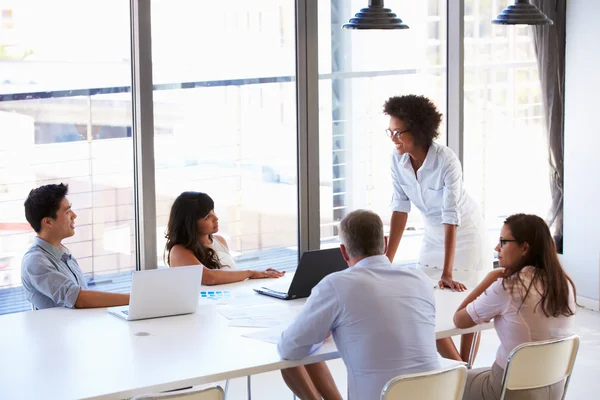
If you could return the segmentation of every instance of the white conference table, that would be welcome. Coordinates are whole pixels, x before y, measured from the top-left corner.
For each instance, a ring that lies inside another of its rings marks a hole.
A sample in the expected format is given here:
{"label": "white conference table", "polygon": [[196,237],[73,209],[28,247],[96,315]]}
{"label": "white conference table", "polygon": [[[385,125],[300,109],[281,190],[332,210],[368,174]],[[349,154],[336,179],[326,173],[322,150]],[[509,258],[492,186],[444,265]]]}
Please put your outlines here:
{"label": "white conference table", "polygon": [[[281,360],[274,344],[244,337],[241,334],[258,330],[254,328],[228,327],[228,320],[218,313],[214,300],[202,300],[196,314],[128,322],[110,314],[104,309],[78,310],[59,308],[5,315],[0,317],[0,399],[124,399],[140,394],[164,391],[278,370],[288,367],[339,358],[339,354],[333,340],[329,338],[321,348],[305,359],[293,362]],[[492,328],[491,323],[464,330],[456,328],[452,321],[453,314],[468,292],[462,293],[436,289],[436,337],[441,338]],[[291,274],[279,280],[252,280],[228,285],[214,286],[202,290],[226,290],[248,297],[253,287],[279,285],[291,280]],[[284,304],[290,307],[300,307],[305,300],[284,301],[255,294],[257,304]]]}

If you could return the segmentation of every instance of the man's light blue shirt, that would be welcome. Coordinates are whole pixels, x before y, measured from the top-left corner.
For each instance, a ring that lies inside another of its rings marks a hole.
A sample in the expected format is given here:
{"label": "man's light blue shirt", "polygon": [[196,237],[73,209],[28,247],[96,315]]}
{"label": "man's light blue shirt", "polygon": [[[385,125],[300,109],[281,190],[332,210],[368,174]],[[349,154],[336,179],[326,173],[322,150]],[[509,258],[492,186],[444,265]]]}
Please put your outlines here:
{"label": "man's light blue shirt", "polygon": [[435,332],[435,302],[432,281],[419,270],[391,264],[384,255],[365,258],[351,268],[329,275],[315,287],[306,303],[292,324],[283,332],[278,344],[278,352],[283,359],[298,360],[304,358],[314,351],[323,342],[330,330],[347,369],[349,400],[379,400],[384,385],[395,376],[439,369]]}
{"label": "man's light blue shirt", "polygon": [[81,289],[87,289],[87,285],[82,272],[76,260],[62,244],[59,249],[42,239],[36,236],[33,244],[22,259],[22,283],[28,299],[36,309],[41,309],[64,306],[70,308],[74,307]]}

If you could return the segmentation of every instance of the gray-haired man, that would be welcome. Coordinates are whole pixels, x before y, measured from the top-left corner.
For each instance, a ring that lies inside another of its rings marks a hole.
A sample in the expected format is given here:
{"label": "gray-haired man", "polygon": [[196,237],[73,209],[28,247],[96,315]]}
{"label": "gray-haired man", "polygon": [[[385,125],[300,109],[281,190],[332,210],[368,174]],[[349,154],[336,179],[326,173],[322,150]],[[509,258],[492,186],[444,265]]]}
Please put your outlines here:
{"label": "gray-haired man", "polygon": [[429,278],[419,270],[391,264],[385,255],[387,240],[383,233],[383,224],[379,216],[371,211],[357,210],[348,214],[340,223],[341,252],[350,267],[346,270],[329,275],[316,286],[295,321],[283,332],[278,345],[279,353],[283,359],[297,360],[305,357],[317,349],[331,331],[348,371],[348,384],[349,400],[359,399],[363,400],[378,399],[385,384],[395,376],[437,369],[439,365],[435,339],[435,305],[433,287]]}

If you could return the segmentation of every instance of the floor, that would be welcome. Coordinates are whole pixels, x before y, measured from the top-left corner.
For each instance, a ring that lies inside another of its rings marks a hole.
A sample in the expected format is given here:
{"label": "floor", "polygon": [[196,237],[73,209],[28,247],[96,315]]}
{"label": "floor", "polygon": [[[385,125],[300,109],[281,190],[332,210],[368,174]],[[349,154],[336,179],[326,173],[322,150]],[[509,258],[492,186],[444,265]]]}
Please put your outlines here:
{"label": "floor", "polygon": [[[600,313],[579,308],[576,323],[576,333],[581,337],[581,343],[573,374],[566,398],[570,400],[580,400],[597,399],[600,392]],[[252,376],[252,399],[265,400],[292,400],[292,393],[288,390],[280,376],[279,371]],[[474,368],[492,365],[499,340],[494,330],[483,332],[479,353]],[[335,360],[328,363],[341,392],[346,393],[346,371],[342,360]],[[246,400],[246,378],[231,380],[228,396],[228,400]]]}

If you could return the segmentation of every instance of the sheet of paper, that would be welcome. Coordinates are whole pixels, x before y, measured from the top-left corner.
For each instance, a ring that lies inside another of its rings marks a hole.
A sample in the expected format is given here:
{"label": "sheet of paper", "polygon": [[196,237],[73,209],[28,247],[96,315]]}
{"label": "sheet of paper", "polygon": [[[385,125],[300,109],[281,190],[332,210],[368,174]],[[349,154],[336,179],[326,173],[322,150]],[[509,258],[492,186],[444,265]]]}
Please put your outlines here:
{"label": "sheet of paper", "polygon": [[292,322],[292,319],[266,318],[239,318],[237,319],[233,319],[229,321],[228,326],[233,327],[241,327],[264,328],[270,328],[274,327],[287,326]]}
{"label": "sheet of paper", "polygon": [[282,333],[286,326],[279,326],[271,328],[252,332],[243,334],[242,336],[245,337],[262,341],[269,343],[277,344]]}
{"label": "sheet of paper", "polygon": [[228,319],[251,318],[275,318],[279,319],[292,318],[296,316],[300,308],[296,308],[281,304],[265,304],[261,305],[255,305],[242,307],[231,305],[218,305],[217,308],[218,312]]}
{"label": "sheet of paper", "polygon": [[258,305],[272,303],[273,299],[266,296],[261,295],[253,291],[246,292],[236,292],[231,298],[227,304],[229,304],[240,307]]}

